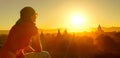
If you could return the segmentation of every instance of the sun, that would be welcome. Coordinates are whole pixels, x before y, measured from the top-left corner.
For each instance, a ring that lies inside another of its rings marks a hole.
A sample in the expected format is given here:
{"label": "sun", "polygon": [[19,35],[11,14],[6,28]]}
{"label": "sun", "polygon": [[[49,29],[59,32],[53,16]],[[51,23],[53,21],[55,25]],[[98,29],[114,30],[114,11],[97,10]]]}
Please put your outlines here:
{"label": "sun", "polygon": [[71,16],[71,23],[73,27],[79,27],[83,25],[84,21],[84,17],[78,14]]}
{"label": "sun", "polygon": [[83,15],[79,14],[72,14],[71,16],[70,14],[69,21],[69,28],[68,28],[70,32],[78,32],[86,29],[85,28],[86,23],[85,25],[86,19]]}

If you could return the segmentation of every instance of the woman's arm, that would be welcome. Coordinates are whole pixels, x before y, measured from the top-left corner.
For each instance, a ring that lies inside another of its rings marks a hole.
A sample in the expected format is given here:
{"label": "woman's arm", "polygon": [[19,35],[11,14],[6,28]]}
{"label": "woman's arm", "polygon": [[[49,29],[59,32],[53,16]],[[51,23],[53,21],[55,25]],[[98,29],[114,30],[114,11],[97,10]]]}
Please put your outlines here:
{"label": "woman's arm", "polygon": [[36,52],[41,52],[42,51],[42,47],[39,35],[35,35],[37,36],[33,36],[32,39],[31,45],[32,47],[35,51]]}

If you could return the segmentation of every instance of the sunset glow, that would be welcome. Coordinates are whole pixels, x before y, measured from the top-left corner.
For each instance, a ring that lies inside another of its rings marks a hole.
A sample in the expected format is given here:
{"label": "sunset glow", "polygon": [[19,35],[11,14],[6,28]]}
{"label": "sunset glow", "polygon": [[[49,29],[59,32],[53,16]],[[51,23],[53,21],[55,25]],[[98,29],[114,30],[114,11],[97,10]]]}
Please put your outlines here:
{"label": "sunset glow", "polygon": [[[1,5],[0,6],[3,7],[3,6],[5,7],[1,9],[0,20],[0,29],[3,30],[10,30],[10,29],[20,17],[20,13],[19,13],[21,9],[22,8],[26,6],[30,6],[34,8],[38,14],[38,16],[36,22],[36,26],[41,29],[53,29],[64,28],[75,31],[85,31],[87,27],[88,28],[97,27],[99,23],[100,24],[104,27],[111,27],[111,26],[115,27],[119,27],[120,25],[120,16],[119,9],[120,11],[119,4],[119,0],[115,1],[114,0],[110,1],[102,0],[95,1],[79,0],[52,0],[48,1],[36,0],[37,1],[31,0],[27,1],[25,0],[21,0],[7,1],[7,2],[3,0],[3,1],[0,2]],[[9,11],[7,10],[10,9]],[[9,5],[6,5],[7,4]]]}

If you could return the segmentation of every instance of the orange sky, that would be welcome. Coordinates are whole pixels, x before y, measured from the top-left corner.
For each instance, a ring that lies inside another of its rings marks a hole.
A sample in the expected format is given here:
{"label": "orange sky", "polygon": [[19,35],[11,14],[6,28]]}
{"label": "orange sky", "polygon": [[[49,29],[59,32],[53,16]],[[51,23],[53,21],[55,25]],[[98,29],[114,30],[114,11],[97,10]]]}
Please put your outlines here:
{"label": "orange sky", "polygon": [[[120,1],[118,0],[69,0],[71,1],[67,0],[9,0],[4,0],[0,2],[0,7],[2,7],[0,13],[0,30],[9,30],[15,23],[19,18],[19,12],[22,8],[26,6],[30,6],[34,8],[38,13],[39,14],[37,20],[36,24],[38,28],[44,29],[61,28],[68,28],[75,31],[76,30],[85,30],[86,28],[93,27],[97,27],[99,23],[100,24],[105,27],[117,26],[118,28],[120,25],[120,9],[119,4],[120,6]],[[82,24],[77,25],[79,26],[72,25],[71,19],[72,17],[73,16],[78,14],[81,18],[81,16],[84,18]]]}

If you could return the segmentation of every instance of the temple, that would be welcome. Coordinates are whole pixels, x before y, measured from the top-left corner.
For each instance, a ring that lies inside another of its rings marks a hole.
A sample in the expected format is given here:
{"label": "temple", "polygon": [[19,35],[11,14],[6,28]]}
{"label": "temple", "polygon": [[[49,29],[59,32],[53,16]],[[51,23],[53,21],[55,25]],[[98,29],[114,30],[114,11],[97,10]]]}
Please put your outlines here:
{"label": "temple", "polygon": [[100,33],[104,32],[102,29],[100,23],[97,29],[97,32]]}

